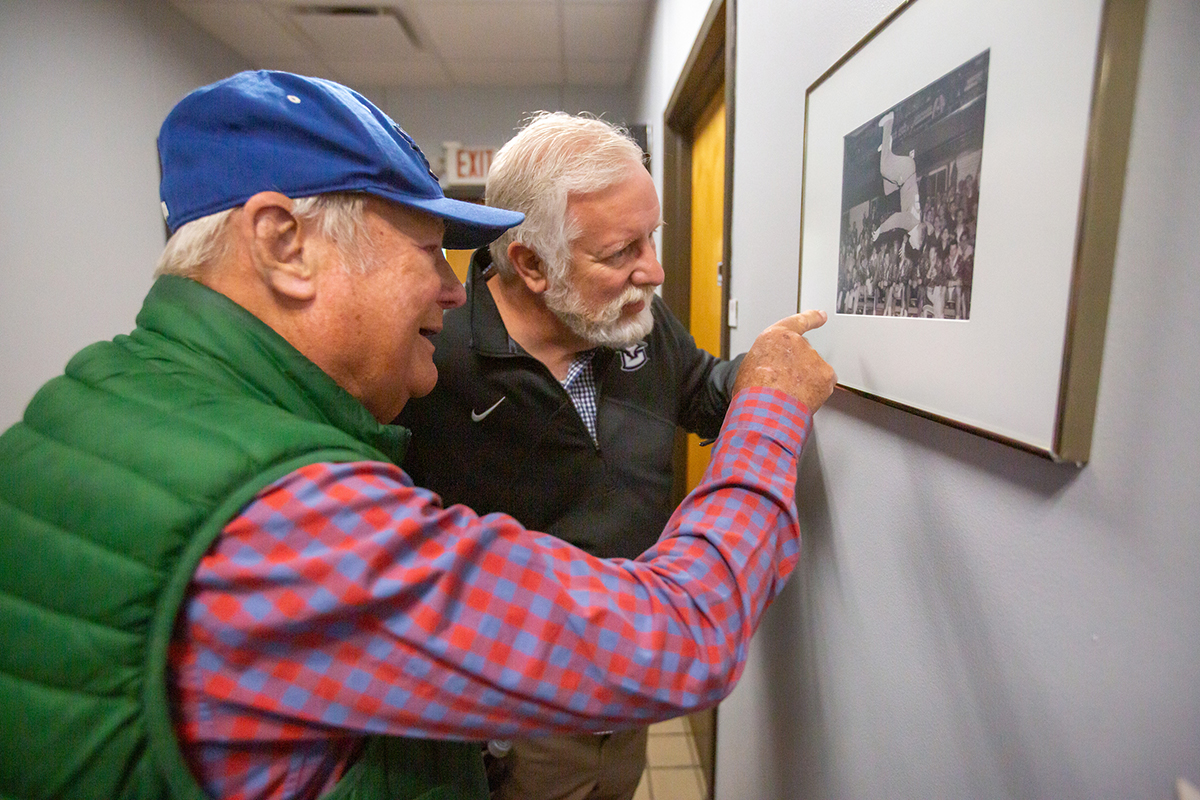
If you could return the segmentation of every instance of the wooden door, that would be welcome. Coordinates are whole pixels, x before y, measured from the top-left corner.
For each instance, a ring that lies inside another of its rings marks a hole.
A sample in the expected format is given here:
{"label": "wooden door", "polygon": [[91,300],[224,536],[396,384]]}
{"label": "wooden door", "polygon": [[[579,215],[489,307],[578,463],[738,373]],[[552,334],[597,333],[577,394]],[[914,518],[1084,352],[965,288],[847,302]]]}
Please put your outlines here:
{"label": "wooden door", "polygon": [[[691,255],[690,330],[698,346],[717,356],[722,355],[723,291],[721,279],[724,242],[726,117],[723,85],[716,92],[696,124],[692,147],[691,176]],[[687,452],[687,487],[689,491],[697,485],[708,464],[709,447],[701,447],[699,437],[689,433]]]}
{"label": "wooden door", "polygon": [[465,284],[467,279],[472,250],[445,250],[444,253],[450,265],[460,282]]}

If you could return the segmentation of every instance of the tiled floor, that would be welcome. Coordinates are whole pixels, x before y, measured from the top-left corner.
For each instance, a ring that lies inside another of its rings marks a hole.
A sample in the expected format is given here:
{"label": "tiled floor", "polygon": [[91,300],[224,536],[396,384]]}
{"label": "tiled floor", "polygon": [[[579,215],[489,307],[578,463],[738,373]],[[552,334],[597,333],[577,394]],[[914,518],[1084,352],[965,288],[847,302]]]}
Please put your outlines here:
{"label": "tiled floor", "polygon": [[635,800],[704,800],[707,796],[706,783],[690,728],[683,717],[652,725],[649,731],[647,767],[635,795]]}

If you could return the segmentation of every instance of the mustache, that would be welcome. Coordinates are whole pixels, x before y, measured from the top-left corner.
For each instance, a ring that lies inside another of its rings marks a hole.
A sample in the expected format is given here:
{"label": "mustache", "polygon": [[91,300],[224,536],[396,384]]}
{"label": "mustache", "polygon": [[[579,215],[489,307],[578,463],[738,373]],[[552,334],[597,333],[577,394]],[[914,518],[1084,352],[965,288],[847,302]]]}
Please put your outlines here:
{"label": "mustache", "polygon": [[640,287],[632,286],[626,289],[614,303],[614,305],[623,306],[631,304],[640,301],[648,304],[655,293],[655,288],[651,286]]}
{"label": "mustache", "polygon": [[639,302],[645,302],[648,306],[654,293],[654,287],[643,287],[629,286],[618,297],[599,310],[598,317],[601,322],[606,325],[612,324],[621,318],[625,306]]}

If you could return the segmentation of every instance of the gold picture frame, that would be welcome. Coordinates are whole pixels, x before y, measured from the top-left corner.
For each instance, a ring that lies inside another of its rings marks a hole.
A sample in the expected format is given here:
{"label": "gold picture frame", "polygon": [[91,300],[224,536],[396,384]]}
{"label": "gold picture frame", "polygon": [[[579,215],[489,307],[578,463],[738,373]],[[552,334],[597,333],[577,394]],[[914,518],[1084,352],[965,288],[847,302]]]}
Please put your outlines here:
{"label": "gold picture frame", "polygon": [[1089,458],[1147,0],[1091,0],[1063,5],[1030,0],[906,0],[806,90],[799,277],[799,308],[825,308],[831,319],[808,337],[838,372],[840,388],[1058,461],[1083,465]]}

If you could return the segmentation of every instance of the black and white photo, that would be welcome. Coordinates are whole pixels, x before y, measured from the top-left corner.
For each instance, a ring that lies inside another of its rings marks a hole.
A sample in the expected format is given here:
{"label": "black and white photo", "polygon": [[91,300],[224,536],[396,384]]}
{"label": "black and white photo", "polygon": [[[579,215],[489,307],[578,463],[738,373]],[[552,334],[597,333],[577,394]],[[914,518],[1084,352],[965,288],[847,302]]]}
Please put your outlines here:
{"label": "black and white photo", "polygon": [[837,313],[963,320],[970,318],[989,56],[987,50],[844,136],[842,208],[839,255]]}

